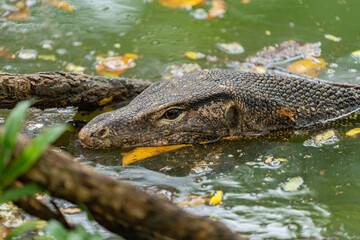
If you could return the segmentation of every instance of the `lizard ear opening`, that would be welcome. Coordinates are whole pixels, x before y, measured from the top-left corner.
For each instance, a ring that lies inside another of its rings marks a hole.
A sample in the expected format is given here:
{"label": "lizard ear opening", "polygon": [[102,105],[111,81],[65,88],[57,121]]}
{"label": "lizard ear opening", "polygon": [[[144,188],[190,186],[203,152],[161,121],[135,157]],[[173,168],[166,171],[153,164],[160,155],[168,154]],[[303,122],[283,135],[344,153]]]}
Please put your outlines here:
{"label": "lizard ear opening", "polygon": [[227,122],[230,128],[235,128],[238,122],[239,115],[238,114],[238,110],[235,105],[230,105],[226,111],[225,115],[225,119]]}

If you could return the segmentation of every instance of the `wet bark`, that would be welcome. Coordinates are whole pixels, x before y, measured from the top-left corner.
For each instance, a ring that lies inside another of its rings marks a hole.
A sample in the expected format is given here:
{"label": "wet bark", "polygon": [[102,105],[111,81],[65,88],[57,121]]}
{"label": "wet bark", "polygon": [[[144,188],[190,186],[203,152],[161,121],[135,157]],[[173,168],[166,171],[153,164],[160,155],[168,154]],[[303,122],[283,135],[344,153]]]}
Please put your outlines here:
{"label": "wet bark", "polygon": [[[127,183],[120,182],[99,173],[87,166],[81,165],[73,160],[69,154],[59,152],[49,148],[44,152],[42,156],[32,168],[19,179],[24,182],[35,182],[41,185],[50,192],[52,196],[64,199],[73,203],[83,203],[89,210],[95,219],[102,225],[109,230],[122,236],[127,239],[198,239],[215,240],[242,239],[239,235],[232,232],[221,222],[214,221],[205,217],[198,216],[188,213],[166,201],[157,198],[142,191]],[[30,141],[22,136],[18,137],[14,154],[15,158]],[[0,137],[3,131],[0,128]],[[31,213],[36,215],[36,210]]]}
{"label": "wet bark", "polygon": [[98,76],[92,76],[84,74],[70,73],[56,71],[58,72],[48,72],[32,74],[20,74],[0,73],[0,108],[12,108],[20,101],[34,97],[38,100],[34,106],[41,109],[48,108],[73,106],[78,107],[83,110],[93,110],[102,105],[102,100],[107,99],[111,102],[116,102],[129,101],[140,93],[152,83],[152,82],[140,80],[124,78],[113,78]]}

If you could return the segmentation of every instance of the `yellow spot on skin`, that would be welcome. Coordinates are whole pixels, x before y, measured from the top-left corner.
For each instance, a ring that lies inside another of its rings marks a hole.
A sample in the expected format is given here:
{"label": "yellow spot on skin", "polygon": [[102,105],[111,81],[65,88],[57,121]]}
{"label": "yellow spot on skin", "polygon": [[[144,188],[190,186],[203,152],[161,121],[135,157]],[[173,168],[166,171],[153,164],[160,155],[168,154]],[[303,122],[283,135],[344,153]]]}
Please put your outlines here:
{"label": "yellow spot on skin", "polygon": [[208,203],[215,205],[219,204],[222,200],[222,198],[223,194],[221,190],[219,191],[217,191],[215,195],[211,197],[210,202]]}
{"label": "yellow spot on skin", "polygon": [[360,128],[355,128],[347,132],[346,133],[347,136],[354,136],[360,133]]}
{"label": "yellow spot on skin", "polygon": [[288,117],[291,121],[295,122],[295,119],[293,117],[294,115],[292,111],[293,109],[290,107],[285,107],[280,109],[280,113],[279,113],[280,115]]}
{"label": "yellow spot on skin", "polygon": [[152,156],[159,155],[159,154],[174,150],[188,146],[191,146],[191,144],[185,144],[181,145],[175,145],[156,147],[140,147],[136,148],[131,151],[126,153],[122,153],[123,157],[122,161],[122,165],[125,166],[132,163]]}

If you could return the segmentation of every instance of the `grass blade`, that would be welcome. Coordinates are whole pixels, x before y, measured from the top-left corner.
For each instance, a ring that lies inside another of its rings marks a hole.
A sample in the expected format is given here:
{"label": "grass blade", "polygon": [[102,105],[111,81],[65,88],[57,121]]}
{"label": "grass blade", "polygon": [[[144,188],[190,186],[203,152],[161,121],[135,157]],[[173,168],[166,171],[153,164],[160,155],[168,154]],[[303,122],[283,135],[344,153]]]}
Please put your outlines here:
{"label": "grass blade", "polygon": [[14,108],[9,115],[5,124],[4,132],[0,139],[0,177],[1,177],[6,165],[9,161],[11,157],[15,144],[17,135],[25,118],[27,109],[34,103],[34,100],[29,100],[27,101],[23,101],[17,104]]}
{"label": "grass blade", "polygon": [[37,137],[32,140],[31,142],[14,161],[11,165],[6,167],[6,171],[4,173],[2,185],[4,187],[10,184],[18,177],[22,174],[26,172],[36,161],[41,155],[46,148],[52,143],[67,129],[66,125],[57,125],[59,126],[54,126],[46,130]]}

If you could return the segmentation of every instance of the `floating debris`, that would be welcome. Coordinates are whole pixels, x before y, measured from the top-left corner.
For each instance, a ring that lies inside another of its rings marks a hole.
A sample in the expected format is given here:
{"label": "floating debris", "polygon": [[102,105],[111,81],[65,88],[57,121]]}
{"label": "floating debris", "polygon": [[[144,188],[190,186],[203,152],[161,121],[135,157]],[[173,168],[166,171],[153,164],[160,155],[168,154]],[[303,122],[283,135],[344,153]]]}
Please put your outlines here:
{"label": "floating debris", "polygon": [[334,130],[328,130],[319,134],[318,134],[310,139],[304,141],[304,146],[320,147],[325,144],[326,145],[334,144],[335,143],[339,141],[339,140]]}
{"label": "floating debris", "polygon": [[336,42],[340,42],[342,40],[341,37],[337,37],[333,35],[329,34],[325,34],[324,37],[329,40]]}
{"label": "floating debris", "polygon": [[60,209],[60,211],[61,213],[70,214],[80,213],[81,211],[81,209],[77,208],[67,208],[65,209]]}
{"label": "floating debris", "polygon": [[195,9],[194,11],[190,12],[190,15],[194,18],[199,20],[203,20],[208,18],[208,13],[206,12],[207,11],[201,8],[197,8],[199,9]]}
{"label": "floating debris", "polygon": [[6,20],[15,21],[23,21],[28,19],[31,15],[30,8],[22,8],[15,11],[10,11],[4,12],[6,13],[1,16]]}
{"label": "floating debris", "polygon": [[212,19],[218,17],[223,18],[225,13],[226,13],[227,8],[227,4],[222,0],[213,0],[212,2],[212,6],[210,10],[209,9],[208,19]]}
{"label": "floating debris", "polygon": [[71,13],[75,11],[75,8],[67,2],[65,1],[48,1],[48,3],[54,6],[62,9],[67,11]]}
{"label": "floating debris", "polygon": [[191,72],[196,72],[201,70],[201,68],[199,64],[187,63],[183,63],[185,64],[175,65],[171,65],[166,68],[164,73],[162,74],[162,78],[165,80],[169,80],[174,78],[181,77],[186,74],[193,73]]}
{"label": "floating debris", "polygon": [[297,176],[299,177],[294,177],[288,180],[283,186],[283,190],[286,191],[293,191],[297,190],[303,183],[305,181],[301,178],[303,177]]}
{"label": "floating debris", "polygon": [[209,204],[216,205],[220,204],[220,203],[222,200],[223,193],[220,189],[220,191],[217,191],[215,195],[211,197]]}
{"label": "floating debris", "polygon": [[205,58],[206,55],[200,52],[196,52],[188,51],[190,52],[185,52],[184,55],[189,58],[194,60],[198,59],[202,59]]}
{"label": "floating debris", "polygon": [[38,59],[49,61],[55,61],[56,59],[57,58],[53,55],[38,55]]}
{"label": "floating debris", "polygon": [[353,57],[360,58],[360,50],[358,50],[351,53],[351,54]]}
{"label": "floating debris", "polygon": [[22,60],[27,60],[36,59],[38,54],[38,52],[36,50],[32,49],[24,49],[17,52],[17,58],[24,59]]}
{"label": "floating debris", "polygon": [[236,42],[231,42],[233,43],[218,43],[217,46],[219,49],[229,54],[240,54],[244,52],[244,48],[243,47],[240,43]]}
{"label": "floating debris", "polygon": [[4,57],[6,59],[11,59],[15,58],[15,55],[11,52],[5,48],[4,47],[0,47],[0,57]]}
{"label": "floating debris", "polygon": [[323,143],[328,140],[334,137],[335,136],[335,132],[332,130],[328,130],[330,131],[327,131],[323,133],[319,134],[315,136],[315,142],[318,143]]}
{"label": "floating debris", "polygon": [[354,136],[360,133],[360,128],[355,128],[347,132],[346,133],[347,136]]}
{"label": "floating debris", "polygon": [[67,50],[63,48],[60,48],[55,51],[58,55],[63,55],[67,54]]}
{"label": "floating debris", "polygon": [[101,74],[108,73],[116,75],[119,75],[124,72],[128,69],[131,68],[135,66],[135,59],[139,56],[135,54],[124,54],[126,55],[122,56],[109,57],[102,60],[96,65],[96,71]]}
{"label": "floating debris", "polygon": [[125,166],[134,162],[147,158],[163,153],[181,148],[188,146],[192,146],[189,144],[185,144],[181,145],[172,145],[168,146],[152,147],[139,147],[134,149],[129,152],[125,153],[122,153],[123,157],[122,161],[122,165]]}
{"label": "floating debris", "polygon": [[103,106],[107,104],[112,102],[113,100],[113,96],[108,97],[110,98],[105,98],[99,101],[99,106]]}
{"label": "floating debris", "polygon": [[41,42],[40,41],[40,46],[44,49],[52,50],[54,46],[54,42],[51,40],[45,40]]}
{"label": "floating debris", "polygon": [[71,64],[69,64],[64,68],[67,70],[73,72],[83,73],[85,69],[85,67],[80,66],[76,65],[69,63]]}
{"label": "floating debris", "polygon": [[157,0],[160,4],[166,7],[173,8],[184,8],[189,9],[193,7],[194,6],[198,5],[202,5],[206,3],[206,0]]}
{"label": "floating debris", "polygon": [[324,60],[325,59],[320,58],[310,57],[310,59],[305,59],[299,60],[293,63],[287,67],[288,70],[314,77],[318,76],[318,74],[326,68],[326,64]]}
{"label": "floating debris", "polygon": [[256,56],[251,57],[246,60],[249,62],[258,65],[264,65],[269,64],[280,63],[300,58],[304,56],[312,56],[319,57],[321,54],[321,47],[320,49],[321,44],[320,42],[310,43],[306,43],[302,44],[294,40],[289,40],[281,43],[277,45],[273,46],[266,47],[263,51],[259,52]]}

